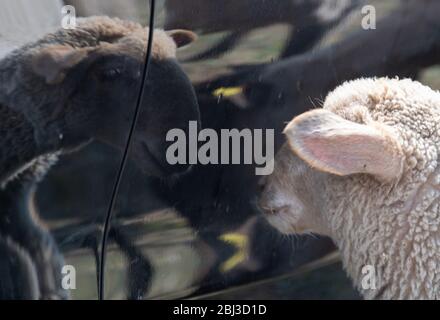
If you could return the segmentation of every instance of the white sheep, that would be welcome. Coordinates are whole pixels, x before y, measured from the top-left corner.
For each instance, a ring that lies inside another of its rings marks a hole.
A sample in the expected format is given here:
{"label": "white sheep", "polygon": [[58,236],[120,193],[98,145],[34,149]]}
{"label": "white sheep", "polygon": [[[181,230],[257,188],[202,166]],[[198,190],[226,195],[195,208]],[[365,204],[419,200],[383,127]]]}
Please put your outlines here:
{"label": "white sheep", "polygon": [[288,142],[280,151],[275,160],[275,172],[266,179],[260,203],[270,223],[284,233],[303,233],[312,232],[330,236],[339,248],[345,269],[362,295],[368,299],[440,299],[440,167],[438,163],[440,144],[440,93],[409,79],[404,80],[381,78],[377,79],[361,79],[345,83],[328,95],[322,109],[316,109],[305,113],[292,120],[285,129]]}

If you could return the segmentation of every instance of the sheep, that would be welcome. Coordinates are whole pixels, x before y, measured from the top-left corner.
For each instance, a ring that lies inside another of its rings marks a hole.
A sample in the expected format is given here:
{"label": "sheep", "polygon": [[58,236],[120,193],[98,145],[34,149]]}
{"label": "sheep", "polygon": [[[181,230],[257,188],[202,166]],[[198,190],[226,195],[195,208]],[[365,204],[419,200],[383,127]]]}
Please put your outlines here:
{"label": "sheep", "polygon": [[[106,17],[91,17],[78,20],[77,28],[69,30],[61,29],[10,53],[0,63],[0,162],[0,233],[28,252],[36,265],[39,283],[39,298],[65,298],[66,294],[60,288],[60,258],[51,235],[35,220],[33,208],[30,204],[38,183],[61,154],[77,150],[93,140],[97,140],[120,149],[124,149],[140,87],[149,30],[139,24]],[[191,83],[176,61],[176,48],[191,43],[197,37],[193,32],[182,30],[154,30],[152,49],[152,58],[141,104],[141,112],[133,138],[130,156],[146,174],[161,177],[178,174],[187,170],[189,166],[172,166],[167,163],[165,154],[168,144],[165,139],[166,132],[173,128],[186,129],[190,121],[199,121],[198,103]],[[52,275],[48,273],[48,265],[57,266]],[[36,238],[25,236],[34,233]]]}
{"label": "sheep", "polygon": [[[1,183],[11,174],[17,164],[26,163],[38,154],[50,153],[55,150],[72,148],[89,140],[91,133],[100,140],[123,148],[136,101],[143,66],[147,35],[147,30],[138,24],[105,17],[80,19],[77,29],[59,31],[13,52],[0,62],[0,105],[24,116],[34,129],[35,150],[20,150],[28,156],[21,161],[7,162],[8,153],[2,152],[1,158],[2,170],[0,174]],[[176,46],[184,45],[194,40],[196,35],[183,31],[167,32],[156,30],[154,38],[149,76],[155,80],[147,82],[142,114],[151,113],[155,116],[141,117],[138,126],[139,135],[135,136],[132,152],[134,158],[145,168],[150,168],[149,173],[161,176],[168,174],[175,170],[181,171],[182,167],[168,165],[165,158],[166,146],[161,138],[172,128],[186,128],[190,120],[198,120],[199,114],[197,102],[191,83],[175,61]],[[7,127],[4,139],[13,139]],[[162,77],[163,72],[169,73],[169,77]],[[154,107],[160,103],[161,108]]]}
{"label": "sheep", "polygon": [[440,139],[440,93],[410,79],[386,78],[362,78],[344,83],[328,95],[322,109],[311,110],[296,117],[287,125],[284,131],[287,141],[276,156],[274,174],[262,180],[262,192],[259,203],[269,223],[281,232],[287,234],[315,233],[331,237],[340,250],[344,267],[359,291],[367,299],[440,299],[440,169],[439,165]]}

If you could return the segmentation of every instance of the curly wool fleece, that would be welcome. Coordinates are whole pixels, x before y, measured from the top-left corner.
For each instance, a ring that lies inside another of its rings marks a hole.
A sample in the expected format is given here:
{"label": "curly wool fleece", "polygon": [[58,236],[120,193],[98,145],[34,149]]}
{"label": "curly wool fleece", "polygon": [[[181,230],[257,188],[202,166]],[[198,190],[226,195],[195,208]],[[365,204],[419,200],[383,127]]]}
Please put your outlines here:
{"label": "curly wool fleece", "polygon": [[[402,171],[392,183],[381,183],[369,176],[360,175],[347,179],[335,177],[329,180],[326,187],[330,189],[326,202],[330,211],[335,213],[331,216],[326,216],[335,240],[341,250],[346,269],[366,298],[401,299],[440,299],[440,169],[438,162],[440,143],[440,93],[411,80],[385,79],[362,79],[343,84],[327,97],[324,107],[348,120],[363,123],[374,121],[385,124],[393,129],[396,138],[403,154],[403,162]],[[361,270],[367,265],[374,266],[377,278],[376,289],[363,289],[362,282],[365,276]]]}
{"label": "curly wool fleece", "polygon": [[290,148],[283,148],[276,157],[274,174],[268,178],[260,203],[270,223],[283,232],[316,232],[330,236],[340,250],[345,269],[365,298],[392,299],[440,299],[440,168],[438,164],[440,141],[440,93],[411,80],[381,78],[377,79],[361,79],[345,83],[329,94],[323,108],[307,112],[294,119],[285,129]]}

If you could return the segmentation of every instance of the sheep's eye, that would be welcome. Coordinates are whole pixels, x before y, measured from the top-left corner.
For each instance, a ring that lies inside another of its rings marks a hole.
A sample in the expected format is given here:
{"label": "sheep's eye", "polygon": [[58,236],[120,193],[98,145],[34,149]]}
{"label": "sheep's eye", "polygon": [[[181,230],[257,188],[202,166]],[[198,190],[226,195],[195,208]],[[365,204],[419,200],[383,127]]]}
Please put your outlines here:
{"label": "sheep's eye", "polygon": [[117,68],[113,68],[111,69],[107,69],[100,72],[100,79],[103,80],[113,80],[118,78],[121,74],[121,69]]}

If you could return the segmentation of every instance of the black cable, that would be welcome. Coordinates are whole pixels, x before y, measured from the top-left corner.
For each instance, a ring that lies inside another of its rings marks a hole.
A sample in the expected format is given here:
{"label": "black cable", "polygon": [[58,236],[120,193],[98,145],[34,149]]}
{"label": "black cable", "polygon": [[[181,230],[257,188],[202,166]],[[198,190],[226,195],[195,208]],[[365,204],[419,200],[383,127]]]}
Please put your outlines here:
{"label": "black cable", "polygon": [[116,200],[127,161],[132,139],[140,113],[141,105],[145,92],[144,88],[147,76],[148,76],[148,68],[151,57],[153,38],[155,6],[155,0],[150,0],[150,10],[149,33],[147,48],[141,83],[141,89],[137,101],[134,116],[127,140],[114,187],[106,216],[101,244],[101,248],[99,265],[98,298],[100,300],[104,300],[105,265],[106,251],[106,246],[113,212]]}

